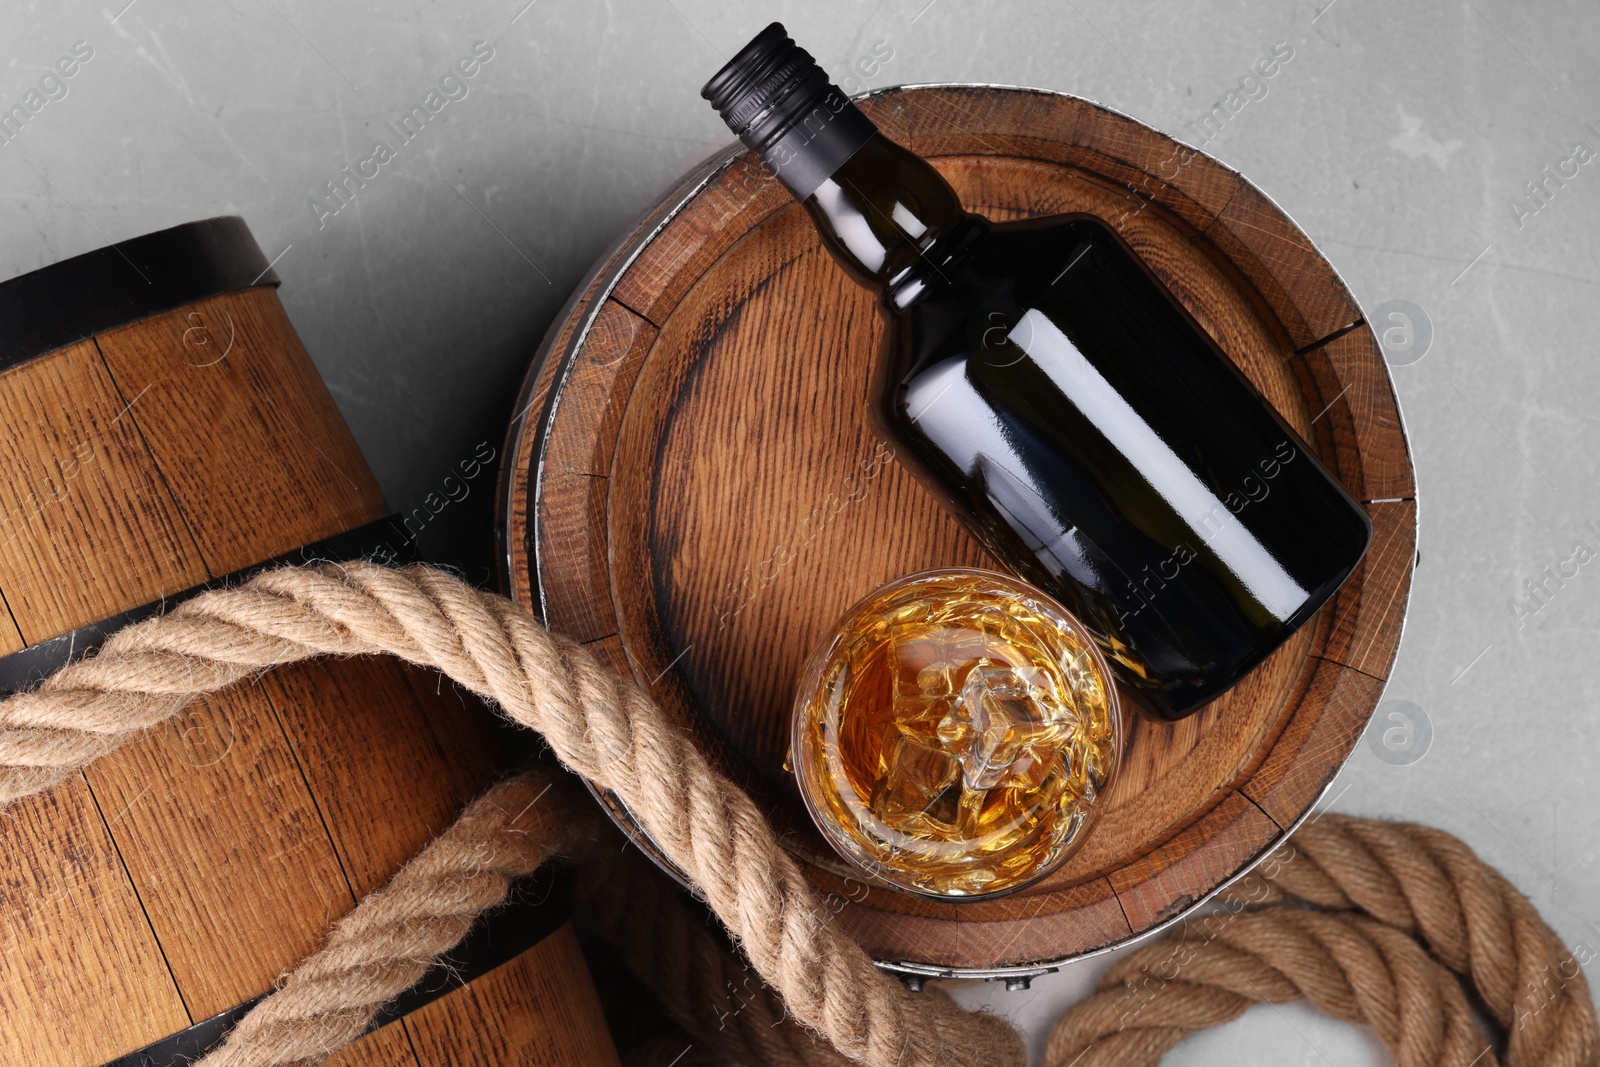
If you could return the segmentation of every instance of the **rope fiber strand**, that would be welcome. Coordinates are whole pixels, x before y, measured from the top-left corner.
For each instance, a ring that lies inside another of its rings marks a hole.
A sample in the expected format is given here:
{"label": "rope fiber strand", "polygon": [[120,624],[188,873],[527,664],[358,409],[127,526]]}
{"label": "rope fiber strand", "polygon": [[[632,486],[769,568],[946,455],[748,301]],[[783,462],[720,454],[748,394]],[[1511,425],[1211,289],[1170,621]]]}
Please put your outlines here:
{"label": "rope fiber strand", "polygon": [[[553,770],[511,777],[468,806],[459,820],[335,925],[322,948],[295,968],[202,1063],[204,1067],[284,1067],[318,1063],[360,1035],[383,1003],[408,987],[464,936],[478,914],[504,900],[511,882],[558,854],[575,861],[577,884],[602,933],[629,949],[628,958],[687,1034],[733,1063],[818,1067],[941,1064],[1018,1067],[1026,1061],[1021,1035],[997,1017],[962,1010],[942,992],[909,993],[841,932],[747,795],[719,774],[634,683],[617,677],[578,644],[545,630],[522,608],[434,569],[357,563],[271,570],[237,588],[208,592],[112,636],[99,652],[0,704],[0,805],[58,783],[193,700],[270,667],[324,655],[390,654],[445,674],[544,737],[564,765],[618,796],[730,932],[744,959],[715,937],[666,878],[620,842],[618,832]],[[1513,885],[1449,834],[1425,827],[1329,815],[1311,822],[1223,898],[1223,909],[1120,957],[1094,993],[1058,1020],[1045,1047],[1047,1067],[1154,1063],[1191,1033],[1236,1018],[1253,1004],[1308,999],[1334,1018],[1370,1025],[1403,1067],[1439,1064],[1586,1067],[1600,1064],[1595,1008],[1580,963]],[[1505,1037],[1492,1041],[1477,1029],[1476,1005]]]}
{"label": "rope fiber strand", "polygon": [[[1254,1003],[1281,1003],[1306,998],[1334,1018],[1371,1025],[1402,1067],[1430,1064],[1590,1067],[1600,1062],[1600,1026],[1578,953],[1567,950],[1524,895],[1456,838],[1435,828],[1328,814],[1309,823],[1223,899],[1223,908],[1119,959],[1092,995],[1069,1009],[1052,1029],[1045,1058],[1050,1067],[1153,1064],[1190,1033],[1235,1019]],[[1473,1023],[1472,1006],[1480,1006],[1505,1038],[1491,1041]]]}
{"label": "rope fiber strand", "polygon": [[614,674],[576,643],[546,630],[522,608],[432,568],[351,563],[270,570],[237,588],[203,593],[162,616],[118,631],[95,656],[64,667],[38,688],[0,703],[0,804],[52,785],[176,712],[192,697],[216,691],[266,668],[323,655],[389,654],[441,672],[544,737],[563,764],[619,797],[727,927],[757,974],[783,997],[789,1013],[853,1060],[874,1066],[954,1062],[980,1067],[1016,1067],[1026,1061],[1020,1034],[1001,1019],[962,1010],[945,997],[922,997],[880,973],[868,956],[833,924],[793,859],[780,847],[752,799],[712,768],[692,740],[673,729],[641,690]]}
{"label": "rope fiber strand", "polygon": [[406,864],[386,886],[370,894],[334,925],[323,947],[298,965],[231,1031],[223,1045],[200,1061],[199,1067],[275,1067],[316,1064],[359,1038],[383,1005],[418,982],[430,966],[462,940],[479,914],[504,902],[514,879],[532,873],[571,841],[571,830],[541,798],[555,780],[551,772],[535,772],[506,779],[468,806],[455,823]]}
{"label": "rope fiber strand", "polygon": [[285,1067],[317,1063],[361,1037],[381,1007],[407,989],[463,938],[475,917],[503,902],[512,883],[556,857],[574,861],[577,887],[606,939],[628,948],[628,962],[657,995],[677,1023],[719,1061],[776,1067],[844,1067],[851,1063],[820,1038],[788,1018],[780,1000],[692,914],[677,888],[636,851],[620,849],[621,835],[566,774],[540,768],[505,780],[468,806],[455,823],[334,926],[323,947],[294,968],[197,1067]]}

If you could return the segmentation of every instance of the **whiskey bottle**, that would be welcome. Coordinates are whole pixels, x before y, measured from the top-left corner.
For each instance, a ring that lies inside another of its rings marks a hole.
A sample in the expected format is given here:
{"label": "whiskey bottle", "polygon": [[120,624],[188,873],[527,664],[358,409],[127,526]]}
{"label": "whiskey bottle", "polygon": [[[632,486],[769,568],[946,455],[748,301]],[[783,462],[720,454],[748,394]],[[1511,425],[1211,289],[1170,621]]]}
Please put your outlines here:
{"label": "whiskey bottle", "polygon": [[927,162],[884,136],[774,22],[709,81],[701,93],[809,212],[825,246],[850,277],[878,293],[889,328],[873,369],[862,368],[873,420],[924,484],[956,511],[998,561],[1061,601],[1092,631],[1131,703],[1155,718],[1173,720],[1192,714],[1229,688],[1303,625],[1356,568],[1371,538],[1371,521],[1294,432],[1112,228],[1087,213],[996,224],[963,209],[951,187]]}

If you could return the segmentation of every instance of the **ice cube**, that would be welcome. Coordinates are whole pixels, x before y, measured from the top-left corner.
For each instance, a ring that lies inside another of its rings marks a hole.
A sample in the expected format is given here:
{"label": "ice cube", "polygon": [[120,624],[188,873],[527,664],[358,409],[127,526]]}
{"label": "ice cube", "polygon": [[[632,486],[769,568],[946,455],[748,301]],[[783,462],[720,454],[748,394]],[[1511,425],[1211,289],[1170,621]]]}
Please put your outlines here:
{"label": "ice cube", "polygon": [[889,652],[893,683],[894,718],[910,728],[927,744],[935,744],[935,729],[953,701],[966,668],[983,652],[982,635],[952,628],[936,628],[892,638]]}
{"label": "ice cube", "polygon": [[1072,725],[1057,703],[1048,678],[1034,668],[997,666],[986,659],[980,659],[969,671],[950,709],[938,725],[937,735],[960,766],[964,783],[969,790],[985,790],[996,787],[1016,770],[1042,779]]}
{"label": "ice cube", "polygon": [[890,652],[892,658],[894,715],[897,720],[904,721],[942,715],[953,696],[952,665],[937,658],[935,649],[927,647],[927,642],[915,639],[895,642]]}
{"label": "ice cube", "polygon": [[922,695],[930,697],[941,697],[954,695],[953,671],[956,665],[944,660],[921,668],[916,675],[916,686]]}
{"label": "ice cube", "polygon": [[960,766],[951,755],[925,743],[913,734],[899,729],[888,741],[884,772],[872,789],[871,807],[879,817],[907,832],[917,832],[917,826],[906,825],[909,816],[921,816],[947,826],[954,825],[960,793]]}
{"label": "ice cube", "polygon": [[895,665],[897,695],[919,695],[927,698],[953,697],[964,669],[983,655],[986,647],[983,634],[973,630],[945,627],[936,627],[893,639],[892,655]]}
{"label": "ice cube", "polygon": [[978,840],[982,835],[982,812],[990,794],[988,790],[966,788],[964,777],[957,809],[957,826],[962,837],[970,841]]}

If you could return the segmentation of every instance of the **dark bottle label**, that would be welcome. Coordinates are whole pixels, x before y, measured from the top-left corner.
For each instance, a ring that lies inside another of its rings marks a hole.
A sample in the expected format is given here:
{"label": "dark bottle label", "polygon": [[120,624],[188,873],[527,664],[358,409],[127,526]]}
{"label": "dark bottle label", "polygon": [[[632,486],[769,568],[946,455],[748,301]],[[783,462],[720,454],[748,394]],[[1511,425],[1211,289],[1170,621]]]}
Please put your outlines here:
{"label": "dark bottle label", "polygon": [[841,90],[830,85],[826,93],[782,135],[760,154],[798,201],[806,200],[878,131]]}

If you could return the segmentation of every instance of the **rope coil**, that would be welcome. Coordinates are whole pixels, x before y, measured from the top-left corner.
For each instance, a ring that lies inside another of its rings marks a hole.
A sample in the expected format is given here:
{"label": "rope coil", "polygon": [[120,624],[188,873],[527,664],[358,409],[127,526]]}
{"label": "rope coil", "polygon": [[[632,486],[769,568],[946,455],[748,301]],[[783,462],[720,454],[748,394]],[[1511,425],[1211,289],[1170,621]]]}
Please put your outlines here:
{"label": "rope coil", "polygon": [[[649,974],[686,1030],[745,1063],[1022,1065],[1021,1036],[1000,1018],[963,1011],[943,994],[911,994],[838,930],[749,797],[720,775],[634,684],[617,677],[578,644],[545,630],[522,608],[432,568],[350,564],[272,570],[237,588],[208,592],[111,637],[97,656],[64,667],[36,689],[0,702],[0,805],[50,786],[180,711],[184,703],[270,667],[324,655],[389,654],[443,673],[544,737],[564,765],[618,795],[725,925],[756,974],[781,997],[709,998],[723,1025],[711,1027],[702,993],[744,967],[655,893],[656,927],[639,918],[648,879],[592,861],[578,843],[597,834],[598,816],[553,818],[528,796],[551,783],[536,776],[512,779],[478,800],[383,889],[365,898],[205,1062],[206,1067],[316,1063],[357,1035],[373,1013],[458,941],[479,912],[503,899],[511,880],[560,851],[580,852],[580,878],[603,925],[651,946]],[[1455,838],[1428,828],[1330,816],[1303,830],[1262,881],[1265,906],[1238,913],[1219,933],[1196,925],[1120,959],[1096,993],[1057,1022],[1046,1053],[1051,1066],[1154,1062],[1192,1031],[1234,1018],[1251,1004],[1308,998],[1337,1018],[1371,1024],[1402,1064],[1498,1063],[1495,1047],[1475,1029],[1463,977],[1507,1035],[1505,1063],[1583,1067],[1597,1063],[1596,1020],[1585,977],[1526,898]]]}

